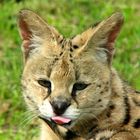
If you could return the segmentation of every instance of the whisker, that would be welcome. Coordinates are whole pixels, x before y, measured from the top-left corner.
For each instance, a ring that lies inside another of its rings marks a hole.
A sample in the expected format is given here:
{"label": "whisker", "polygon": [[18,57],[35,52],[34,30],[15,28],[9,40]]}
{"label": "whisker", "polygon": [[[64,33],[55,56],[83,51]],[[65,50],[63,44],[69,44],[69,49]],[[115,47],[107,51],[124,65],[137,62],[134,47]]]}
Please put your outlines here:
{"label": "whisker", "polygon": [[33,114],[29,116],[22,121],[19,126],[23,128],[28,124],[30,123],[28,122],[30,122],[35,118],[38,116],[34,114],[33,116]]}
{"label": "whisker", "polygon": [[29,111],[24,111],[26,112],[22,113],[23,118],[25,116],[26,118],[26,115],[30,115],[33,114],[35,110],[34,111],[28,110]]}

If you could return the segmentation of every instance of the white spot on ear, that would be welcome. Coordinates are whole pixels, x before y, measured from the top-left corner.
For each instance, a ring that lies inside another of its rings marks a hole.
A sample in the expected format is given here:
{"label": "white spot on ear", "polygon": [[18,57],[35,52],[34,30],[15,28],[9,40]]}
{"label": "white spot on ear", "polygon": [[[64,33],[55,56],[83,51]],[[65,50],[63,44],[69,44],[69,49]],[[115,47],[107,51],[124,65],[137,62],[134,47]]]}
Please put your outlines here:
{"label": "white spot on ear", "polygon": [[43,43],[43,39],[37,36],[33,35],[32,34],[32,38],[30,39],[32,43],[30,46],[32,48],[36,48],[41,47],[42,43]]}
{"label": "white spot on ear", "polygon": [[102,62],[107,62],[107,56],[108,50],[104,48],[96,48],[96,58]]}

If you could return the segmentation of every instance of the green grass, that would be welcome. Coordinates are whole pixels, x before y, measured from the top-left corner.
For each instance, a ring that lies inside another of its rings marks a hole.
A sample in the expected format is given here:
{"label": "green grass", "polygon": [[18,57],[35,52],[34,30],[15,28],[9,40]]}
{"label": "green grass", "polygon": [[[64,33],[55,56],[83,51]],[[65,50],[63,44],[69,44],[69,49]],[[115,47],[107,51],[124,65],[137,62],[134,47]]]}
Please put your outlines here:
{"label": "green grass", "polygon": [[[21,41],[19,36],[17,27],[16,22],[17,14],[20,9],[25,8],[31,9],[37,12],[48,21],[48,23],[54,26],[62,33],[67,37],[72,36],[83,31],[83,30],[87,28],[94,23],[103,19],[111,14],[116,11],[120,11],[124,14],[125,22],[118,39],[116,43],[116,51],[115,58],[113,64],[119,72],[121,76],[129,82],[135,88],[140,90],[140,30],[140,0],[110,0],[106,1],[100,0],[59,0],[39,0],[41,1],[33,0],[28,1],[26,0],[17,3],[13,0],[2,0],[0,4],[0,85],[0,106],[1,104],[0,113],[0,140],[29,140],[33,139],[38,136],[38,129],[36,124],[32,123],[29,125],[23,125],[26,117],[23,115],[26,109],[23,101],[20,86],[20,76],[22,72],[22,54],[20,49]],[[4,111],[4,103],[8,106]]]}

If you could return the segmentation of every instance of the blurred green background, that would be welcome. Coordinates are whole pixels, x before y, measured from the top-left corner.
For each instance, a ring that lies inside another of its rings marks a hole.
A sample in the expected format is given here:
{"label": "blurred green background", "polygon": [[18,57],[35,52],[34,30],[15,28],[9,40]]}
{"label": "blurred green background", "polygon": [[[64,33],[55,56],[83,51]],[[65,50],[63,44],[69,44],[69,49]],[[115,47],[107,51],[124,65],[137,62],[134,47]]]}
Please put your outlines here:
{"label": "blurred green background", "polygon": [[29,112],[26,111],[24,101],[23,102],[20,86],[20,79],[22,71],[22,55],[20,46],[21,42],[18,32],[17,25],[16,26],[17,15],[20,9],[26,8],[31,9],[35,11],[48,21],[48,23],[54,26],[62,33],[67,37],[72,36],[83,31],[91,25],[109,16],[116,11],[120,11],[124,14],[125,20],[124,25],[118,38],[116,44],[116,51],[115,58],[113,62],[114,67],[119,71],[121,77],[135,88],[140,90],[140,25],[140,0],[76,0],[0,0],[0,140],[35,140],[38,135],[38,128],[35,122],[32,122],[30,117]]}

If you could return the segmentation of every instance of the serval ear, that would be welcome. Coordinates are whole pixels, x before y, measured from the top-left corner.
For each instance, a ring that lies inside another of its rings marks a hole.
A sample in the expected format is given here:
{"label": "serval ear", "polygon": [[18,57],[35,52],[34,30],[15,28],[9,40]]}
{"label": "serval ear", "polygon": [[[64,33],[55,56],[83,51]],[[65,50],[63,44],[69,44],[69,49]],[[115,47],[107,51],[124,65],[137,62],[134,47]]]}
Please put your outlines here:
{"label": "serval ear", "polygon": [[51,46],[56,44],[58,40],[59,40],[63,37],[58,33],[58,31],[54,29],[54,28],[50,26],[40,17],[35,13],[29,10],[22,10],[19,12],[18,21],[19,31],[22,39],[23,41],[23,45],[22,43],[23,48],[23,52],[25,60],[25,62],[31,52],[36,52],[41,47],[44,42],[48,43],[47,44],[46,46]]}
{"label": "serval ear", "polygon": [[[76,52],[76,55],[80,55],[79,54],[84,52],[89,53],[91,53],[91,55],[95,55],[95,57],[103,62],[107,62],[109,63],[111,62],[114,51],[114,43],[117,36],[119,32],[123,22],[123,17],[121,13],[116,13],[114,14],[105,20],[101,22],[95,27],[91,30],[91,29],[87,32],[86,33],[86,40],[81,44],[83,45],[79,47]],[[81,42],[81,38],[83,38],[83,34],[81,34],[81,36],[79,40],[78,41],[78,37],[74,38],[73,41],[74,44],[76,40],[76,42]],[[84,34],[85,36],[85,31]],[[77,38],[77,41],[76,39]]]}

